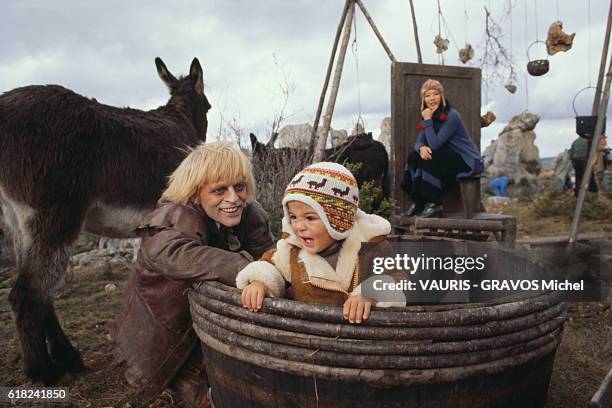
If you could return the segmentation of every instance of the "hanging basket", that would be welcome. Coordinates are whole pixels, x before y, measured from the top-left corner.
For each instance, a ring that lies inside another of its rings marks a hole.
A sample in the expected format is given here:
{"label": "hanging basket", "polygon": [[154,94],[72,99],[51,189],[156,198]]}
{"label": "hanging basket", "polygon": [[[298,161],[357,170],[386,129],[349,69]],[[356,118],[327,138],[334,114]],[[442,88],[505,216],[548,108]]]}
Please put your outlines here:
{"label": "hanging basket", "polygon": [[[587,86],[577,92],[573,99],[572,104],[573,109],[576,115],[576,132],[579,136],[591,139],[595,131],[598,116],[582,116],[577,113],[575,106],[575,101],[579,94],[588,89],[596,89],[592,86]],[[605,133],[606,119],[604,115],[602,133]]]}
{"label": "hanging basket", "polygon": [[527,49],[527,56],[529,61],[527,64],[527,70],[530,75],[535,76],[540,76],[546,74],[549,70],[549,63],[548,59],[544,59],[532,60],[529,55],[529,51],[532,46],[539,43],[546,45],[543,41],[535,41],[531,43]]}

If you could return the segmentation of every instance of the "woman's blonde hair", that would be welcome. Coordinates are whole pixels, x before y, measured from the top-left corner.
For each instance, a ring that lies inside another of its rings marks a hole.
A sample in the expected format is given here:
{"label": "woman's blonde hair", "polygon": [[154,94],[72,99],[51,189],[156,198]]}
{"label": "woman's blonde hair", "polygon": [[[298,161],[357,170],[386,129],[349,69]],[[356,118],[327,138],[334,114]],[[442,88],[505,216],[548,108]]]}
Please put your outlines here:
{"label": "woman's blonde hair", "polygon": [[251,164],[245,154],[235,145],[225,142],[214,142],[212,143],[204,143],[194,147],[169,178],[168,186],[162,195],[162,200],[184,205],[192,202],[196,202],[198,193],[201,187],[206,184],[226,181],[231,182],[238,180],[246,182],[248,198],[254,197],[256,191],[254,178]]}

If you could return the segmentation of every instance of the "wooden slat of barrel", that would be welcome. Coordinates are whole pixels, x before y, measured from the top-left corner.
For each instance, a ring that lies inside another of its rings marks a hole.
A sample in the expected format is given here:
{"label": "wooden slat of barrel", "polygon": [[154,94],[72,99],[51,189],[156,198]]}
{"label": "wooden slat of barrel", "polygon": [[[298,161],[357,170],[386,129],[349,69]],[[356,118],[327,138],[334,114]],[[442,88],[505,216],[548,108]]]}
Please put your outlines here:
{"label": "wooden slat of barrel", "polygon": [[[213,398],[218,408],[237,407],[251,408],[272,407],[313,408],[317,407],[334,408],[433,408],[497,408],[520,407],[542,407],[545,401],[548,384],[547,375],[541,375],[552,367],[554,355],[548,355],[540,360],[494,374],[460,380],[453,384],[432,384],[391,389],[366,387],[358,383],[330,381],[313,376],[307,377],[289,374],[278,375],[275,371],[223,356],[214,350],[208,350],[205,355],[210,363],[209,376],[216,379],[210,382],[213,389]],[[229,373],[240,373],[235,380]]]}
{"label": "wooden slat of barrel", "polygon": [[440,355],[416,356],[388,355],[380,355],[374,356],[349,353],[340,353],[299,347],[257,339],[224,329],[202,318],[197,326],[199,335],[205,333],[210,336],[229,345],[234,345],[253,352],[263,354],[288,361],[306,362],[333,367],[348,367],[366,369],[426,369],[470,365],[483,363],[517,355],[539,348],[551,342],[558,342],[560,338],[560,329],[525,342],[518,342],[508,346],[466,353],[452,353]]}
{"label": "wooden slat of barrel", "polygon": [[198,297],[197,302],[202,306],[217,313],[222,313],[233,318],[269,327],[285,329],[296,332],[327,336],[360,339],[378,339],[407,340],[430,339],[445,340],[488,337],[497,334],[508,333],[533,326],[557,317],[561,315],[564,309],[564,305],[559,303],[541,312],[526,315],[498,321],[497,320],[479,324],[459,326],[423,327],[372,327],[337,323],[315,322],[289,318],[260,312],[252,313],[244,308],[204,297]]}
{"label": "wooden slat of barrel", "polygon": [[507,334],[463,341],[434,341],[430,339],[424,339],[413,341],[386,341],[346,339],[320,336],[298,333],[245,323],[204,309],[196,303],[191,302],[191,313],[196,327],[200,325],[201,320],[206,320],[231,331],[255,338],[274,341],[280,344],[286,344],[310,348],[314,350],[324,350],[348,353],[357,353],[369,355],[386,355],[390,354],[409,355],[423,355],[470,352],[508,346],[536,338],[558,329],[564,322],[563,318],[552,319],[540,325]]}
{"label": "wooden slat of barrel", "polygon": [[335,367],[287,360],[260,353],[253,352],[217,339],[201,330],[198,335],[206,346],[238,360],[283,372],[308,377],[314,375],[322,379],[352,382],[358,382],[377,387],[409,386],[419,384],[428,384],[452,382],[478,375],[494,374],[507,369],[537,360],[554,351],[559,344],[560,338],[556,339],[528,352],[513,356],[474,365],[425,369],[370,369]]}
{"label": "wooden slat of barrel", "polygon": [[[405,307],[388,310],[381,308],[374,308],[368,320],[363,322],[363,326],[408,327],[419,327],[454,326],[487,322],[491,320],[500,320],[542,310],[561,301],[562,297],[559,293],[547,292],[536,292],[517,295],[503,298],[499,301],[486,304],[454,304],[441,307],[436,306],[420,307]],[[341,307],[317,304],[307,304],[286,299],[268,298],[264,300],[261,312],[306,320],[345,323]],[[195,293],[190,294],[195,301],[208,298],[218,300],[238,307],[242,306],[239,292],[227,286],[217,282],[207,282],[199,287]]]}

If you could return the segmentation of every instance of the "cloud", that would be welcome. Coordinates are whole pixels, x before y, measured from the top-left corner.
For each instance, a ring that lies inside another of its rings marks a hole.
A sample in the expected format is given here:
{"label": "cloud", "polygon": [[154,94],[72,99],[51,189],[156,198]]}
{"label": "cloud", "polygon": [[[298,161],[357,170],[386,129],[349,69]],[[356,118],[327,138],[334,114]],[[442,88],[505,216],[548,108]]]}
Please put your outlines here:
{"label": "cloud", "polygon": [[[61,3],[32,0],[9,0],[4,2],[0,20],[0,34],[4,39],[0,51],[0,92],[29,84],[57,83],[107,104],[147,109],[156,107],[168,100],[167,91],[157,76],[153,60],[160,55],[174,75],[185,74],[193,57],[198,57],[203,67],[207,92],[213,105],[210,130],[223,125],[222,119],[239,118],[244,129],[266,130],[280,102],[278,88],[282,80],[281,67],[295,87],[287,108],[292,123],[313,121],[343,3],[319,3],[308,0],[270,0],[258,2],[242,0],[193,0],[171,3],[164,1],[122,1],[88,2],[66,0]],[[514,115],[527,109],[541,115],[542,137],[537,140],[542,152],[561,150],[567,134],[572,135],[573,112],[570,101],[582,86],[595,85],[606,20],[608,4],[602,0],[591,0],[591,22],[584,2],[560,2],[558,13],[566,31],[577,33],[572,50],[550,57],[551,71],[545,76],[525,79],[526,47],[537,38],[543,39],[549,24],[557,18],[556,5],[538,1],[536,30],[534,3],[526,0],[516,0],[511,19],[501,19],[505,2],[491,2],[493,16],[505,32],[502,40],[512,51],[519,74],[518,91],[512,96],[499,84],[483,91],[482,105],[492,104],[498,119],[496,126],[502,127]],[[390,61],[361,13],[357,11],[357,41],[351,38],[332,125],[336,128],[350,128],[360,112],[372,130],[376,130],[384,117],[390,115]],[[398,61],[416,62],[416,55],[408,2],[397,0],[365,1],[366,6]],[[442,0],[441,5],[446,24],[442,25],[443,35],[451,37],[451,47],[444,57],[447,64],[457,65],[457,51],[466,41],[475,46],[478,59],[484,26],[483,2],[462,2]],[[438,30],[437,8],[430,2],[414,2],[424,63],[438,63],[432,42]],[[582,114],[590,110],[592,92],[580,95],[577,107]]]}

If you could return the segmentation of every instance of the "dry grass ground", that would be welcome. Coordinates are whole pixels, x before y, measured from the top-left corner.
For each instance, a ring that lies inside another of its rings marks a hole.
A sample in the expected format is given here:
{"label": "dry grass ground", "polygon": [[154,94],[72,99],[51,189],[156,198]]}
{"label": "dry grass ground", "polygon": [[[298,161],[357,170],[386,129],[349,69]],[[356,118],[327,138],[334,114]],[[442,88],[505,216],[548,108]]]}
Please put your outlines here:
{"label": "dry grass ground", "polygon": [[[71,407],[114,407],[139,406],[135,401],[136,390],[126,384],[119,369],[112,365],[112,343],[110,337],[114,318],[120,311],[123,293],[129,272],[126,264],[112,270],[96,268],[83,268],[68,277],[64,286],[57,292],[55,305],[62,324],[71,339],[81,351],[87,368],[85,372],[72,378],[64,378],[64,385],[69,387],[72,401]],[[549,392],[547,408],[584,407],[599,385],[606,373],[612,366],[612,312],[609,307],[597,304],[572,305],[561,345],[557,352],[554,372]],[[20,350],[7,300],[8,291],[15,277],[5,263],[4,268],[0,257],[0,337],[4,352],[0,354],[0,386],[28,385],[20,369]],[[519,238],[532,238],[567,233],[570,221],[565,217],[544,218],[534,214],[530,203],[515,203],[505,206],[489,207],[490,211],[516,215],[519,222]],[[612,221],[586,221],[580,231],[611,233]],[[157,407],[168,407],[175,406],[172,393],[165,393],[152,406]],[[115,284],[118,288],[109,294],[104,288],[109,283]]]}
{"label": "dry grass ground", "polygon": [[[586,407],[589,401],[612,366],[612,310],[610,305],[591,303],[569,305],[568,316],[561,345],[557,351],[554,369],[548,396],[547,408]],[[535,212],[533,202],[514,202],[507,205],[488,205],[486,211],[513,215],[517,217],[518,225],[518,239],[522,240],[553,236],[568,235],[572,219],[566,215],[542,217]],[[580,233],[604,235],[612,239],[612,219],[604,220],[582,220],[580,226]],[[567,212],[571,213],[575,209],[571,208]]]}
{"label": "dry grass ground", "polygon": [[[118,368],[113,365],[113,357],[111,336],[113,323],[121,308],[130,265],[125,264],[110,271],[105,268],[82,268],[68,276],[65,284],[55,295],[55,304],[58,316],[64,329],[75,346],[81,351],[86,370],[78,375],[64,378],[60,386],[68,386],[72,407],[137,407],[136,390],[127,384]],[[7,299],[9,288],[15,276],[7,274],[7,269],[0,268],[0,335],[3,351],[0,355],[0,386],[32,386],[26,380],[21,370],[20,345],[14,327]],[[172,394],[167,392],[154,402],[153,407],[174,407]],[[114,284],[117,288],[108,294],[105,288],[109,284]],[[44,407],[50,404],[28,404],[19,406]]]}

